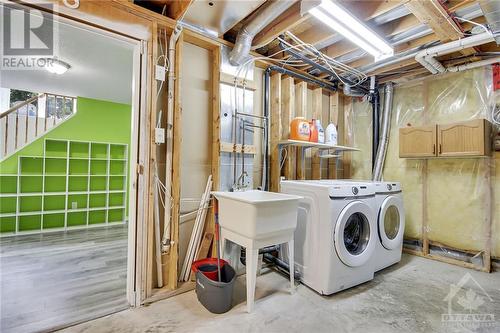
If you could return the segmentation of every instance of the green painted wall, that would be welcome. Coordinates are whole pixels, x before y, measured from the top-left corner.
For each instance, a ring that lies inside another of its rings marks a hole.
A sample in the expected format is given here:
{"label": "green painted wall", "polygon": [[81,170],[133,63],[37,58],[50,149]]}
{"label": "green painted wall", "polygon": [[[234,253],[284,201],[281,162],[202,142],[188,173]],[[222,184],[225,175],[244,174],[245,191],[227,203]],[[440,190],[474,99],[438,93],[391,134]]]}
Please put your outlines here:
{"label": "green painted wall", "polygon": [[[42,156],[44,152],[44,143],[46,139],[55,139],[100,142],[116,144],[130,144],[131,136],[131,105],[122,104],[85,98],[77,98],[77,112],[74,116],[0,163],[0,175],[17,174],[20,156]],[[45,207],[49,209],[64,209],[65,205],[64,196],[54,195],[46,197],[35,195],[21,197],[18,205],[21,212],[31,212],[40,211],[42,199],[45,203]],[[31,215],[27,216],[19,216],[19,231],[40,230],[40,215]],[[21,192],[41,192],[41,177],[22,177],[29,180],[26,184],[21,184]],[[44,214],[44,228],[60,227],[65,214],[54,213]],[[65,177],[56,176],[51,178],[50,182],[46,184],[46,191],[51,192],[64,192]],[[10,214],[16,208],[16,197],[0,197],[0,213]],[[15,193],[15,178],[0,176],[0,192],[4,193]],[[3,215],[0,219],[0,232],[13,232],[15,217]],[[68,226],[75,225],[81,225],[86,219],[86,212],[73,212],[68,214]],[[118,206],[112,202],[125,202],[125,217],[128,211],[128,185],[124,200],[123,193],[114,193],[109,195],[110,205]],[[101,223],[103,210],[89,212],[89,223]],[[116,221],[123,220],[123,212],[118,209],[109,211],[108,221]],[[79,206],[86,205],[86,196],[78,195],[70,195],[67,203],[75,201]],[[90,207],[102,207],[101,203],[95,202],[102,194],[90,194]],[[70,161],[70,171],[80,174],[76,169],[78,163],[83,162],[86,166],[88,162],[81,160]],[[110,168],[112,174],[122,174],[122,171],[113,170],[113,165],[118,165],[121,161],[111,161]],[[93,161],[91,170],[102,165],[106,171],[105,161]],[[41,170],[41,164],[35,173],[28,170],[29,166],[23,163],[24,172],[39,174]],[[54,163],[67,163],[63,160],[51,159],[50,168],[57,167]],[[51,187],[56,186],[58,180],[62,180],[64,184],[56,190],[51,189],[47,190],[47,186]],[[41,163],[42,159],[34,159],[29,163],[36,166]],[[102,177],[91,177],[91,188],[94,180],[98,183]],[[70,187],[82,177],[72,177]],[[90,173],[101,175],[104,172],[96,169]],[[114,185],[110,182],[110,188],[115,191]],[[87,155],[88,147],[87,145],[83,154]],[[66,169],[63,164],[62,173]],[[127,174],[130,166],[126,166]],[[119,178],[113,178],[115,183]],[[67,148],[63,148],[64,155]],[[14,185],[14,192],[10,188]],[[80,144],[75,142],[75,147]],[[85,199],[79,200],[79,196]],[[51,207],[55,203],[57,207]],[[51,141],[53,146],[55,141]],[[54,151],[51,151],[53,157]],[[87,184],[85,179],[85,188]]]}
{"label": "green painted wall", "polygon": [[18,156],[41,156],[43,153],[43,143],[45,138],[58,139],[107,142],[114,143],[123,143],[130,144],[131,134],[131,107],[130,105],[78,97],[77,102],[77,112],[73,117],[46,134],[0,163],[0,174],[16,174],[18,166]]}

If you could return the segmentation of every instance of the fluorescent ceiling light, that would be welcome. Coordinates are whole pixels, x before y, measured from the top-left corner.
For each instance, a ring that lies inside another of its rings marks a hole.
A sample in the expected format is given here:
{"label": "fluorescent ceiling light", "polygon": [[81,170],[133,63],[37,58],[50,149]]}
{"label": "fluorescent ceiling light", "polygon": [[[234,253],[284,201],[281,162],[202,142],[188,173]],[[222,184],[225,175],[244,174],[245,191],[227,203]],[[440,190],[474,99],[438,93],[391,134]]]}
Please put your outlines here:
{"label": "fluorescent ceiling light", "polygon": [[71,66],[67,63],[57,59],[53,58],[47,58],[43,60],[45,60],[45,64],[44,68],[49,72],[51,73],[60,75],[65,73]]}
{"label": "fluorescent ceiling light", "polygon": [[371,30],[345,9],[330,0],[321,0],[320,4],[308,9],[309,13],[355,44],[374,56],[376,61],[392,56],[394,52],[393,48],[386,41]]}

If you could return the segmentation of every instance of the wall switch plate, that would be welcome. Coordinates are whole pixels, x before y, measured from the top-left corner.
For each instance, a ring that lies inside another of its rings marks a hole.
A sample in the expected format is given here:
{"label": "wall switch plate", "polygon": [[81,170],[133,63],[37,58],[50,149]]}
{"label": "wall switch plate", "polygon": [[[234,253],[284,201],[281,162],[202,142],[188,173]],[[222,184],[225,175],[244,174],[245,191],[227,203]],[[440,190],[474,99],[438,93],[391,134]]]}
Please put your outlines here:
{"label": "wall switch plate", "polygon": [[73,209],[77,209],[78,207],[77,206],[77,202],[72,202],[71,205],[72,210]]}
{"label": "wall switch plate", "polygon": [[155,72],[155,76],[156,80],[161,81],[165,81],[166,72],[165,67],[158,65],[156,65],[155,68],[156,68]]}
{"label": "wall switch plate", "polygon": [[157,128],[159,127],[155,128],[155,143],[157,144],[161,144],[165,143],[165,129],[163,128]]}

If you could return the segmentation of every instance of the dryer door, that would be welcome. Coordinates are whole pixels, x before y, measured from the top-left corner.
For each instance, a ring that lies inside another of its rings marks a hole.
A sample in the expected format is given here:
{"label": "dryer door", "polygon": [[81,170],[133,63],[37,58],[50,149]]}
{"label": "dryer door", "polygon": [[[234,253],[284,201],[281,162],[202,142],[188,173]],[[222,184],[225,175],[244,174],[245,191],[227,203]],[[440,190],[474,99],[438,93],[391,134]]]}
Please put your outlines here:
{"label": "dryer door", "polygon": [[386,249],[391,250],[398,248],[401,244],[403,238],[405,225],[405,218],[402,200],[395,196],[388,196],[383,202],[380,209],[378,219],[378,231],[381,243]]}
{"label": "dryer door", "polygon": [[334,243],[337,254],[341,261],[348,266],[355,267],[365,264],[370,258],[374,251],[377,231],[376,230],[375,215],[372,209],[366,204],[360,201],[355,201],[348,204],[342,211],[339,216],[335,226]]}

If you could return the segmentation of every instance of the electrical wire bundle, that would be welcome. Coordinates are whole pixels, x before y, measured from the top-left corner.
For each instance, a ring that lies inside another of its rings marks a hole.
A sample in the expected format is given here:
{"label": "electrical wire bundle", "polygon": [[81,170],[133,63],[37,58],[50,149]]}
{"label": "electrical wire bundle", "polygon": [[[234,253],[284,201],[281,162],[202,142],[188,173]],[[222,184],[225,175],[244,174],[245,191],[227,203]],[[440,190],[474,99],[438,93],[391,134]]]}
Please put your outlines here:
{"label": "electrical wire bundle", "polygon": [[351,86],[358,86],[367,80],[367,75],[360,71],[354,68],[340,62],[326,55],[320,51],[311,44],[302,41],[291,32],[287,31],[285,34],[289,40],[279,37],[278,40],[288,48],[293,48],[299,51],[302,55],[306,56],[324,67],[327,67],[330,71],[334,73],[337,79],[344,84],[346,85],[345,78],[349,77],[352,82]]}

